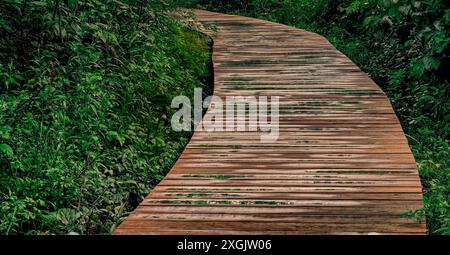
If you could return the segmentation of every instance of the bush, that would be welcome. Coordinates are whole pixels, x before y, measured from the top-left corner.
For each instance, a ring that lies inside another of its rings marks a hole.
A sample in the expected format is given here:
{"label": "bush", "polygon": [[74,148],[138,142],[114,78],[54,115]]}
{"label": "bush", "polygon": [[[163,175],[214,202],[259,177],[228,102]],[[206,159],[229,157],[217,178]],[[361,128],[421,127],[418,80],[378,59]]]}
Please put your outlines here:
{"label": "bush", "polygon": [[70,0],[66,1],[54,0],[31,1],[25,0],[2,0],[0,14],[0,233],[7,234],[62,234],[73,232],[84,234],[109,233],[126,213],[136,207],[153,186],[166,174],[187,142],[188,135],[173,132],[170,126],[170,100],[178,94],[193,95],[193,88],[206,86],[209,75],[209,39],[178,24],[169,14],[174,7],[161,1]]}

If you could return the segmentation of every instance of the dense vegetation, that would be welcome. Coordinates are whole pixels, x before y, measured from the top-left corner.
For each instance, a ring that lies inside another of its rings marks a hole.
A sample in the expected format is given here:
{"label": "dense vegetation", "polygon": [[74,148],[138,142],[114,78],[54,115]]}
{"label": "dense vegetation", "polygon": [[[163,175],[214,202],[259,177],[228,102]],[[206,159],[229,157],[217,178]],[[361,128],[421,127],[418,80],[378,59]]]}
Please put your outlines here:
{"label": "dense vegetation", "polygon": [[450,234],[450,151],[448,142],[450,131],[450,71],[450,1],[446,0],[319,0],[194,0],[187,4],[196,7],[265,19],[306,29],[323,35],[340,50],[348,56],[373,78],[389,96],[401,121],[418,164],[424,188],[424,209],[409,214],[420,219],[422,215],[426,216],[430,234]]}
{"label": "dense vegetation", "polygon": [[173,132],[170,126],[170,102],[175,95],[193,95],[193,88],[205,86],[209,75],[209,39],[182,26],[171,17],[172,7],[162,1],[114,0],[43,0],[39,1],[17,0],[0,0],[0,234],[24,233],[29,234],[63,234],[74,232],[82,234],[109,233],[124,214],[134,208],[148,192],[150,188],[166,174],[187,142],[187,134]]}

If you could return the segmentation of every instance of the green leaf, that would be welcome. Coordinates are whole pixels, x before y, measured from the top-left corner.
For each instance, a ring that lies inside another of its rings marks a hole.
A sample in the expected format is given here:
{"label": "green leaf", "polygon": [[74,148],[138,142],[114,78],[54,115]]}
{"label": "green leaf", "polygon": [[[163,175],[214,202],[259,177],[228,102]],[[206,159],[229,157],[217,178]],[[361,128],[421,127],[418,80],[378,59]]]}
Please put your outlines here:
{"label": "green leaf", "polygon": [[107,133],[107,137],[110,141],[114,141],[115,140],[119,142],[122,147],[125,141],[125,137],[124,136],[119,134],[118,132],[114,131],[108,131]]}
{"label": "green leaf", "polygon": [[14,154],[12,148],[7,144],[0,144],[0,152],[7,156],[8,157],[12,157]]}
{"label": "green leaf", "polygon": [[403,6],[400,6],[399,8],[399,12],[403,14],[404,15],[408,15],[410,13],[411,9],[411,5],[407,5]]}
{"label": "green leaf", "polygon": [[448,123],[450,123],[450,114],[448,114],[444,116],[444,120]]}
{"label": "green leaf", "polygon": [[425,56],[422,61],[423,61],[425,69],[428,70],[437,70],[439,67],[441,62],[440,61],[440,60],[431,56]]}
{"label": "green leaf", "polygon": [[374,27],[378,25],[381,19],[380,17],[373,15],[371,16],[366,17],[363,21],[363,25],[364,27],[368,27],[370,28]]}
{"label": "green leaf", "polygon": [[411,71],[413,76],[417,78],[422,76],[423,75],[425,70],[424,63],[424,62],[417,59],[415,59],[411,61]]}
{"label": "green leaf", "polygon": [[73,8],[77,6],[78,2],[78,0],[68,0],[68,6],[71,8]]}
{"label": "green leaf", "polygon": [[39,7],[43,7],[47,6],[47,2],[45,1],[34,1],[30,3],[33,5]]}
{"label": "green leaf", "polygon": [[443,14],[443,20],[445,24],[449,24],[450,22],[450,9],[447,9],[445,12],[444,16]]}
{"label": "green leaf", "polygon": [[0,138],[6,140],[10,139],[10,132],[11,128],[8,126],[4,126],[0,127]]}

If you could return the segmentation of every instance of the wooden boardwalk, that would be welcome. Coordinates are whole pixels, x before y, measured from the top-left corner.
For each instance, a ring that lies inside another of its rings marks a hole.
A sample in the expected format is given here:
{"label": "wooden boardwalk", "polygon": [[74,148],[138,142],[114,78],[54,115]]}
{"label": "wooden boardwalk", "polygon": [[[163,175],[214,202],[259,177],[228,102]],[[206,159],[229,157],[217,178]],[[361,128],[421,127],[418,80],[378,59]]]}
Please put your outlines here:
{"label": "wooden boardwalk", "polygon": [[399,217],[402,213],[423,207],[421,185],[415,162],[402,129],[387,97],[375,83],[343,54],[337,50],[322,36],[296,28],[260,20],[203,11],[195,11],[199,20],[216,26],[217,30],[214,40],[213,56],[215,81],[214,94],[222,98],[229,95],[256,96],[280,96],[279,139],[273,143],[260,143],[260,132],[216,132],[196,131],[188,145],[169,173],[130,216],[116,229],[115,234],[368,234],[426,234],[425,224]]}

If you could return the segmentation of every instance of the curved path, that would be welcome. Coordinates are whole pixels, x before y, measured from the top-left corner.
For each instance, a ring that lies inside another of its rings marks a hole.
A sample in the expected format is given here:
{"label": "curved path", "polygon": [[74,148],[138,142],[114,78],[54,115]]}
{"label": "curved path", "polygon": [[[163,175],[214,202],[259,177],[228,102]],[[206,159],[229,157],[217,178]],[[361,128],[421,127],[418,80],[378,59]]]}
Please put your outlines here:
{"label": "curved path", "polygon": [[[215,80],[214,95],[223,98],[230,95],[280,96],[279,138],[276,142],[260,143],[260,132],[216,132],[196,131],[182,155],[165,178],[116,230],[114,234],[368,234],[372,233],[391,234],[426,234],[425,224],[399,217],[402,213],[422,207],[422,190],[415,162],[402,129],[387,97],[375,83],[343,54],[337,50],[322,36],[296,28],[260,20],[203,11],[195,11],[199,20],[216,26],[213,53]],[[210,108],[205,116],[212,113]]]}

